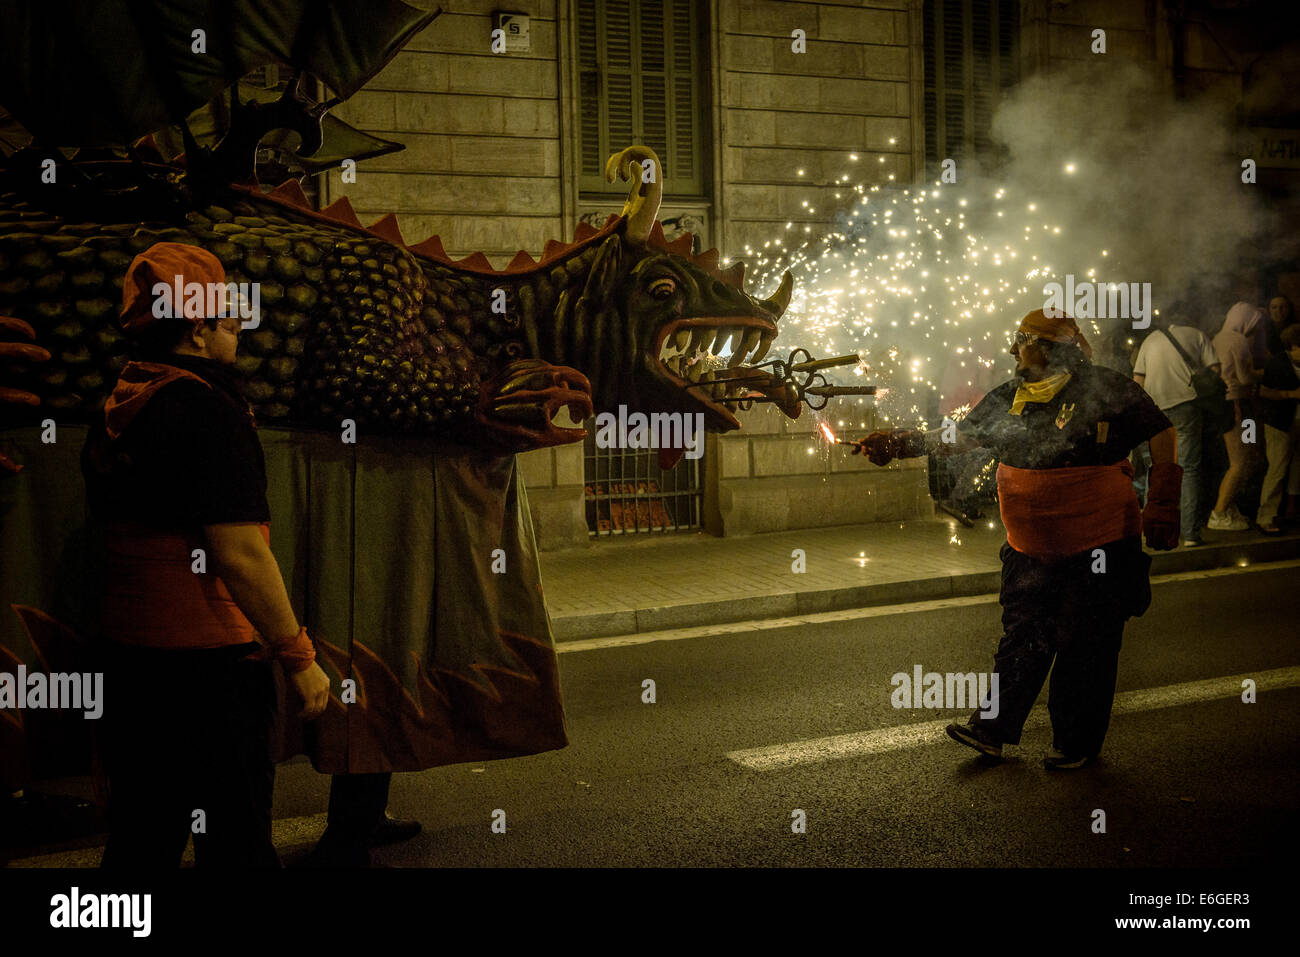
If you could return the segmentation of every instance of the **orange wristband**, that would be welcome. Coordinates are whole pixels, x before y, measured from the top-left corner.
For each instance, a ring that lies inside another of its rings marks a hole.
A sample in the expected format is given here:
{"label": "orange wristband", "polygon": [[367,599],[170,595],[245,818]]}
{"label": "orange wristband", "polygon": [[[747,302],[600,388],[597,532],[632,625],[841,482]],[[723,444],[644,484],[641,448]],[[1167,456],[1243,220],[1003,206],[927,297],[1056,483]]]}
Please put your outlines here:
{"label": "orange wristband", "polygon": [[288,674],[295,674],[308,668],[315,660],[315,649],[307,633],[307,628],[303,626],[296,635],[272,644],[272,653]]}

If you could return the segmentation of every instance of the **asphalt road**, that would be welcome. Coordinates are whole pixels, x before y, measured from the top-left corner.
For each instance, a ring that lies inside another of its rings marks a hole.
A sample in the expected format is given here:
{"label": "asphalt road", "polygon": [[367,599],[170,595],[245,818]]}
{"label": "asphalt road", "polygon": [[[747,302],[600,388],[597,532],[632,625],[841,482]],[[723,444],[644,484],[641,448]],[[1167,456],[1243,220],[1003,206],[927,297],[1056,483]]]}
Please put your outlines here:
{"label": "asphalt road", "polygon": [[[1117,689],[1127,710],[1114,716],[1100,763],[1074,772],[1046,772],[1038,762],[1051,741],[1048,726],[1034,723],[1004,761],[994,765],[922,726],[954,719],[959,711],[893,709],[890,676],[920,663],[927,671],[988,671],[1000,629],[996,600],[978,599],[841,613],[813,622],[718,627],[713,635],[665,634],[666,640],[567,644],[561,663],[571,745],[553,754],[395,775],[389,810],[425,823],[419,838],[377,852],[377,861],[398,866],[1078,866],[1131,867],[1290,864],[1297,849],[1297,798],[1300,792],[1300,562],[1158,581],[1151,610],[1127,627]],[[287,863],[320,832],[329,782],[301,762],[280,767],[276,798],[277,831]],[[1254,705],[1241,702],[1239,679],[1209,687],[1189,684],[1223,677],[1269,675],[1277,690],[1261,690]],[[746,767],[744,751],[763,751],[772,766]],[[806,833],[791,832],[795,808],[806,813]],[[644,679],[655,681],[656,703],[642,703]],[[505,833],[492,833],[493,811],[505,811]],[[1095,833],[1098,809],[1105,814],[1105,833]],[[1173,688],[1153,697],[1131,693]]]}

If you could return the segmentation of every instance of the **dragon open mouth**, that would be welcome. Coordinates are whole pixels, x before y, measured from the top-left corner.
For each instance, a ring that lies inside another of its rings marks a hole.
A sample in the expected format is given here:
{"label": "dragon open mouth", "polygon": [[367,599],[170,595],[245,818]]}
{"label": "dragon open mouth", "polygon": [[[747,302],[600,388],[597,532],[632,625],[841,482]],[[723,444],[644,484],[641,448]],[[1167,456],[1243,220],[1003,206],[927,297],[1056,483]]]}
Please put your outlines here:
{"label": "dragon open mouth", "polygon": [[669,322],[658,331],[656,373],[701,405],[712,418],[719,419],[726,429],[738,428],[740,423],[723,402],[774,389],[781,383],[767,372],[751,367],[765,357],[778,331],[774,322],[760,317],[734,316],[730,317],[697,317]]}

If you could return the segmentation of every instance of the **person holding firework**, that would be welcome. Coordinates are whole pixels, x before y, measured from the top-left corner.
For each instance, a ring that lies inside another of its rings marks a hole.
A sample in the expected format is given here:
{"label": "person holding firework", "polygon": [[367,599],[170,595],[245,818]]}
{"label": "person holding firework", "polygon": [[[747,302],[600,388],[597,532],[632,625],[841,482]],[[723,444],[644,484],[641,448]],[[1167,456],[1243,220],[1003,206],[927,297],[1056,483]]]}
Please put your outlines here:
{"label": "person holding firework", "polygon": [[[1153,550],[1172,550],[1179,542],[1182,468],[1177,464],[1175,428],[1141,388],[1128,377],[1090,363],[1091,349],[1072,318],[1036,310],[1023,317],[1009,352],[1016,360],[1017,377],[993,389],[956,427],[958,442],[943,442],[943,434],[898,429],[870,433],[853,448],[881,467],[893,459],[983,446],[997,454],[999,505],[1008,540],[1002,547],[1001,605],[1004,633],[994,660],[999,683],[999,705],[946,728],[952,740],[999,758],[1004,744],[1018,744],[1024,724],[1050,669],[1049,709],[1054,735],[1053,748],[1043,761],[1048,769],[1079,768],[1097,758],[1109,725],[1124,624],[1129,617],[1142,615],[1150,603],[1149,558],[1142,549],[1141,534]],[[1152,460],[1147,505],[1141,511],[1132,485],[1131,450],[1149,440]]]}

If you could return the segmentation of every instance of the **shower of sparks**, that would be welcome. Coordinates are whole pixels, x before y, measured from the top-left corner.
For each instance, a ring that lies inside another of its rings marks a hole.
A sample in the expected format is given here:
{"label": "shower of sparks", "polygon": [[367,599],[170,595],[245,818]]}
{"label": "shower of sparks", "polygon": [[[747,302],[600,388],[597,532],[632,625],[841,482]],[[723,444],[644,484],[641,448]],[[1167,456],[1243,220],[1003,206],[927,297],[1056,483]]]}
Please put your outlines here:
{"label": "shower of sparks", "polygon": [[836,437],[828,425],[824,421],[818,425],[821,431],[829,443],[834,444],[836,441]]}
{"label": "shower of sparks", "polygon": [[[930,421],[936,413],[960,417],[981,394],[1013,374],[1008,342],[1023,313],[1044,306],[1043,284],[1073,272],[1079,281],[1098,279],[1096,265],[1080,261],[1041,197],[1017,195],[1013,187],[944,185],[900,188],[850,182],[862,175],[854,154],[845,154],[846,167],[818,186],[837,190],[842,198],[820,217],[808,218],[814,206],[828,204],[829,196],[812,197],[801,206],[804,222],[789,221],[759,247],[745,246],[744,255],[755,289],[773,289],[786,268],[795,276],[794,300],[781,322],[774,350],[802,347],[819,356],[857,351],[864,359],[849,373],[828,374],[828,379],[842,381],[845,374],[861,376],[878,388],[874,399],[841,399],[837,413],[852,415],[853,406],[873,402],[884,420],[910,426]],[[1118,264],[1108,249],[1089,252],[1113,274]],[[1085,334],[1099,332],[1094,324],[1084,323]]]}

